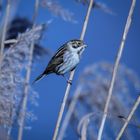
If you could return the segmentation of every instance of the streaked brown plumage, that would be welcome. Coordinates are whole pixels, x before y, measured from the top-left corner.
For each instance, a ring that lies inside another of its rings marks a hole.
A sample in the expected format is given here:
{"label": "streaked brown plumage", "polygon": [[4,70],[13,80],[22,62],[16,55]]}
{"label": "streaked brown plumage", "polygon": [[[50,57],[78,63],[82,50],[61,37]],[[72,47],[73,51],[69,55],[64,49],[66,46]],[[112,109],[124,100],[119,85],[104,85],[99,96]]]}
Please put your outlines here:
{"label": "streaked brown plumage", "polygon": [[58,75],[63,75],[68,72],[73,70],[76,67],[80,60],[80,57],[86,46],[83,42],[83,41],[76,39],[75,40],[71,40],[67,42],[59,48],[55,54],[49,62],[48,65],[42,74],[37,77],[34,82],[38,81],[38,80],[47,75],[52,73],[56,73]]}

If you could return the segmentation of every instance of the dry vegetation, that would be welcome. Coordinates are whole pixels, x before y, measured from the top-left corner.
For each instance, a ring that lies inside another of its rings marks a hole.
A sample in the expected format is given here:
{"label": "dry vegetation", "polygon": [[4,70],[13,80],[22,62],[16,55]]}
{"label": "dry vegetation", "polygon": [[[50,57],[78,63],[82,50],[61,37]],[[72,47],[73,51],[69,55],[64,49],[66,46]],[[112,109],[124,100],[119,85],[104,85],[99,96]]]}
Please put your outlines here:
{"label": "dry vegetation", "polygon": [[[113,65],[107,62],[99,63],[86,67],[79,78],[79,81],[76,87],[73,97],[69,97],[68,98],[71,86],[68,82],[58,117],[55,130],[54,131],[53,140],[62,140],[66,134],[68,125],[71,124],[75,134],[77,135],[79,139],[84,140],[90,139],[92,140],[96,139],[101,140],[102,137],[108,140],[112,138],[118,140],[124,135],[124,139],[130,140],[134,137],[132,129],[128,128],[125,134],[123,134],[126,128],[128,124],[133,125],[136,129],[135,133],[140,133],[138,124],[139,118],[137,113],[134,117],[133,115],[139,104],[140,100],[140,96],[136,99],[132,97],[131,93],[139,91],[140,87],[140,82],[135,72],[123,65],[120,65],[120,61],[123,51],[127,35],[131,24],[133,12],[135,5],[135,0],[132,0],[132,2],[123,35],[117,55],[116,60]],[[50,20],[44,24],[36,25],[36,20],[38,16],[38,9],[42,8],[46,9],[54,15],[59,17],[63,20],[68,22],[75,23],[79,22],[74,17],[74,13],[71,11],[64,8],[58,1],[48,0],[35,0],[33,16],[33,18],[29,19],[21,17],[15,17],[15,15],[10,13],[18,8],[18,0],[8,0],[4,2],[0,0],[0,15],[2,15],[0,25],[1,29],[0,38],[1,42],[0,47],[0,140],[10,140],[12,134],[12,130],[14,127],[19,128],[18,135],[17,133],[18,140],[22,140],[24,129],[30,128],[27,122],[36,120],[37,116],[33,112],[27,108],[27,103],[33,105],[38,106],[37,99],[39,96],[37,92],[32,89],[30,81],[31,73],[33,65],[32,64],[45,55],[49,55],[50,50],[39,44],[39,40],[41,40],[44,33],[49,26]],[[84,40],[85,35],[92,9],[98,9],[108,14],[115,15],[113,11],[104,4],[93,0],[76,0],[74,1],[87,7],[87,13],[85,13],[85,18],[81,32],[80,39]],[[65,108],[66,105],[68,109],[62,123],[62,119]],[[70,79],[72,81],[75,71],[70,73]],[[106,124],[108,127],[111,122],[112,127],[107,129],[103,129]]]}

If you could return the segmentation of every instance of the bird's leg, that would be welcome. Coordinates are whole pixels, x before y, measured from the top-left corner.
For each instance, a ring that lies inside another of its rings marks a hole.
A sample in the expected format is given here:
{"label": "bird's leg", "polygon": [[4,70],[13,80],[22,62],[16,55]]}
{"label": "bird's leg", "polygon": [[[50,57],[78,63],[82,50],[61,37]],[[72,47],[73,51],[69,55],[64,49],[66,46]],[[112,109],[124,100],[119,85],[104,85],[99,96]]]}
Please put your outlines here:
{"label": "bird's leg", "polygon": [[65,79],[67,82],[68,83],[71,85],[72,85],[72,81],[68,79],[65,75],[62,75]]}

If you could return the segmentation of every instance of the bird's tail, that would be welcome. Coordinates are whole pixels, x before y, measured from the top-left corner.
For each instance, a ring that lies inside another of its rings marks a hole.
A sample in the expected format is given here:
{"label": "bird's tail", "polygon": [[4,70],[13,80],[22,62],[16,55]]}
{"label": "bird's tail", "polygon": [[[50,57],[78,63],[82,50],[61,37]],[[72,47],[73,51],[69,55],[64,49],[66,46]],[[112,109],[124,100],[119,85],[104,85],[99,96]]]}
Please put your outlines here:
{"label": "bird's tail", "polygon": [[37,81],[42,79],[42,78],[47,74],[43,73],[37,77],[33,82],[32,84],[36,83]]}

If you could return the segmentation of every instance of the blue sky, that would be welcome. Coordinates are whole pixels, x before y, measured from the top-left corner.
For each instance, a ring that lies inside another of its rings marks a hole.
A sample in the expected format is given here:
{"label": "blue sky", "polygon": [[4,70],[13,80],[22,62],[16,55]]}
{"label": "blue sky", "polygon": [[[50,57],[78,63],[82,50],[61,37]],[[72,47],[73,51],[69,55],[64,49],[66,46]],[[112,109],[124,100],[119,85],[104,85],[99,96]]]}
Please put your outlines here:
{"label": "blue sky", "polygon": [[[114,62],[121,39],[126,20],[131,2],[130,0],[116,0],[100,0],[113,10],[117,14],[113,16],[108,14],[107,14],[100,10],[92,10],[84,41],[88,46],[82,58],[80,65],[77,67],[75,76],[71,91],[71,95],[73,91],[74,91],[78,77],[84,68],[88,65],[99,62],[104,61]],[[65,80],[61,76],[51,75],[43,79],[32,87],[39,93],[40,97],[38,101],[40,106],[33,108],[33,109],[38,118],[39,119],[31,124],[33,130],[27,131],[25,130],[24,136],[24,140],[47,140],[51,139],[57,118],[57,116],[63,96],[65,90],[66,84]],[[64,7],[74,13],[74,18],[79,22],[76,24],[66,22],[61,19],[50,14],[48,10],[41,8],[39,11],[39,15],[36,23],[43,23],[48,20],[53,19],[53,21],[50,25],[45,34],[45,36],[41,42],[44,46],[50,48],[54,52],[65,42],[71,39],[78,38],[80,37],[81,30],[83,25],[83,21],[86,13],[87,7],[77,3],[73,0],[59,0],[59,3]],[[140,37],[140,27],[139,29],[140,22],[139,18],[140,8],[140,1],[137,0],[136,6],[131,27],[129,31],[122,58],[120,62],[132,69],[140,76],[139,54],[140,50],[139,46],[140,42],[139,35]],[[20,5],[17,11],[17,16],[21,16],[25,17],[30,18],[32,17],[33,7],[34,0],[21,0]],[[46,57],[38,61],[33,68],[31,79],[31,81],[43,71],[47,64],[50,58]],[[71,140],[73,136],[71,136],[66,140]]]}

